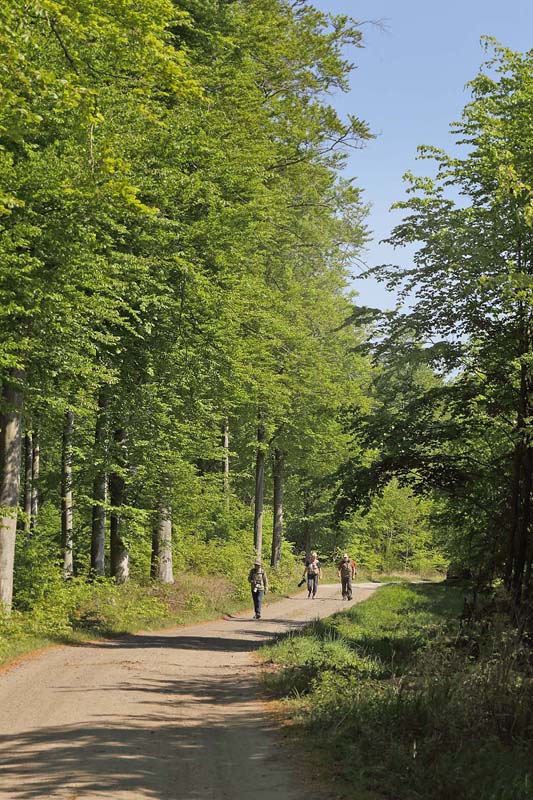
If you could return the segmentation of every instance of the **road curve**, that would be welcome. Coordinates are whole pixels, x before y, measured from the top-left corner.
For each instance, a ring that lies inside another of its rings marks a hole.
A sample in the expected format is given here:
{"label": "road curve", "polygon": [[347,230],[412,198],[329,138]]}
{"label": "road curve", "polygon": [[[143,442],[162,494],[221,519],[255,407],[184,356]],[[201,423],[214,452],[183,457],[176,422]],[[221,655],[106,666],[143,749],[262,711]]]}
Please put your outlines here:
{"label": "road curve", "polygon": [[[302,625],[316,617],[327,616],[350,605],[340,599],[339,585],[321,585],[316,601],[307,600],[306,592],[265,607],[262,621],[253,620],[249,612],[222,620],[161,632],[132,635],[114,642],[98,642],[49,650],[0,674],[0,799],[11,800],[225,800],[311,800],[308,787],[302,786],[279,745],[274,723],[259,700],[258,671],[251,652],[274,635]],[[375,589],[377,584],[358,584],[351,604],[366,599]]]}

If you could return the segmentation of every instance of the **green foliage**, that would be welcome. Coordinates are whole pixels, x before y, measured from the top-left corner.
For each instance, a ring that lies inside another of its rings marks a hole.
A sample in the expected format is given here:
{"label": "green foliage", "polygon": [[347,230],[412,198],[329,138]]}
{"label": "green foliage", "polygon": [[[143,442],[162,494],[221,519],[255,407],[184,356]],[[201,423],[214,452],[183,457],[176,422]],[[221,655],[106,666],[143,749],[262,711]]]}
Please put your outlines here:
{"label": "green foliage", "polygon": [[[251,511],[257,415],[261,408],[267,430],[266,450],[282,447],[287,462],[286,519],[289,541],[301,537],[301,517],[328,518],[334,473],[349,442],[340,418],[344,407],[362,404],[368,364],[356,350],[362,334],[351,322],[353,299],[347,291],[351,261],[366,239],[360,190],[340,176],[349,145],[361,145],[371,134],[355,115],[342,120],[327,101],[330,90],[347,88],[351,68],[345,49],[361,45],[361,33],[349,17],[328,15],[308,5],[273,2],[176,4],[166,1],[67,3],[42,0],[30,12],[9,0],[0,14],[1,65],[0,174],[5,191],[0,198],[0,352],[0,386],[10,381],[12,368],[23,370],[24,430],[39,436],[43,462],[37,490],[42,507],[31,535],[18,537],[14,604],[27,610],[56,589],[55,576],[61,565],[60,491],[62,462],[61,434],[66,410],[74,413],[72,456],[74,504],[73,555],[78,576],[90,573],[92,511],[97,507],[113,518],[134,579],[141,582],[151,571],[152,528],[161,509],[171,509],[177,569],[205,570],[214,562],[243,595],[242,576],[251,556]],[[229,421],[231,478],[222,477],[221,428]],[[285,562],[273,579],[284,587],[293,567],[288,547],[283,547]],[[103,476],[114,488],[113,496],[95,497],[95,481]],[[313,498],[303,513],[302,496]]]}
{"label": "green foliage", "polygon": [[531,797],[531,699],[533,667],[529,650],[509,631],[504,617],[494,617],[490,635],[485,627],[459,628],[457,619],[462,600],[460,591],[445,585],[384,587],[366,602],[269,647],[264,655],[284,667],[266,677],[273,691],[298,698],[289,705],[298,730],[304,728],[312,750],[329,777],[353,787],[353,780],[364,789],[401,798],[426,797],[472,799],[479,797],[526,800]]}
{"label": "green foliage", "polygon": [[338,512],[342,515],[366,504],[375,487],[383,487],[393,475],[419,493],[436,499],[439,512],[435,521],[445,550],[472,570],[486,584],[496,576],[504,578],[516,607],[531,589],[533,553],[527,544],[531,527],[531,348],[532,292],[531,139],[533,54],[516,53],[487,38],[488,59],[470,85],[471,97],[459,121],[451,125],[458,151],[452,156],[430,145],[419,148],[420,159],[431,161],[433,177],[406,176],[407,198],[395,205],[405,216],[389,237],[391,245],[416,248],[407,265],[386,264],[374,269],[375,277],[398,289],[401,302],[396,313],[387,314],[376,324],[375,365],[371,408],[355,410],[350,423],[361,449],[343,467]]}
{"label": "green foliage", "polygon": [[392,572],[396,570],[409,571],[420,574],[444,568],[445,558],[436,545],[434,527],[435,502],[430,499],[415,496],[410,488],[400,486],[397,479],[392,479],[384,488],[382,494],[374,496],[367,512],[358,511],[340,522],[342,540],[341,548],[348,550],[358,565],[372,572]]}

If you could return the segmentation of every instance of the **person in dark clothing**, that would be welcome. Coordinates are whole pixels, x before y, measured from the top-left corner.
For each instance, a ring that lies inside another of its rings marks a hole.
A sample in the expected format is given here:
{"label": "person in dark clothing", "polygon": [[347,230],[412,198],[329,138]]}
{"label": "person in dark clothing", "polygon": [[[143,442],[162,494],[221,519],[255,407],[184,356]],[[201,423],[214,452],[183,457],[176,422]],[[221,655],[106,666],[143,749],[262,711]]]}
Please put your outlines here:
{"label": "person in dark clothing", "polygon": [[342,561],[338,565],[338,575],[341,579],[342,591],[342,599],[351,600],[352,598],[352,580],[355,576],[356,572],[356,567],[355,562],[351,559],[347,553],[344,553]]}
{"label": "person in dark clothing", "polygon": [[248,581],[251,587],[252,596],[254,604],[255,618],[260,620],[261,616],[261,608],[264,595],[268,590],[268,582],[266,574],[261,565],[261,562],[258,558],[254,563],[253,567],[250,571],[248,577]]}

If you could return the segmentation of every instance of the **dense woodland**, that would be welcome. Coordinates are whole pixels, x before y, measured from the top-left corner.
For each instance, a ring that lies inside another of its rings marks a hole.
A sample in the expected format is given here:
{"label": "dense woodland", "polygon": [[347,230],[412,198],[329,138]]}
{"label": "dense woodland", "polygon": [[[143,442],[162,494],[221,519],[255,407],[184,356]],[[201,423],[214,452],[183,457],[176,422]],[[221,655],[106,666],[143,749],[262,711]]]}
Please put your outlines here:
{"label": "dense woodland", "polygon": [[361,305],[354,291],[353,271],[364,259],[366,209],[361,191],[342,171],[351,148],[362,151],[372,132],[357,115],[342,119],[332,107],[332,94],[346,89],[362,39],[361,28],[350,18],[325,14],[304,1],[128,0],[34,0],[26,4],[5,0],[0,10],[0,290],[1,471],[0,602],[29,610],[48,590],[70,578],[172,582],[175,570],[196,570],[201,562],[234,577],[257,551],[274,567],[314,547],[327,559],[346,549],[368,570],[444,571],[451,560],[481,583],[503,581],[517,615],[530,599],[533,560],[531,407],[533,403],[532,180],[533,59],[486,42],[491,58],[471,85],[472,99],[455,129],[460,146],[452,157],[426,146],[420,154],[435,163],[433,179],[410,176],[404,221],[390,235],[394,245],[419,244],[413,265],[378,267],[374,273],[399,291],[399,309],[383,315]]}

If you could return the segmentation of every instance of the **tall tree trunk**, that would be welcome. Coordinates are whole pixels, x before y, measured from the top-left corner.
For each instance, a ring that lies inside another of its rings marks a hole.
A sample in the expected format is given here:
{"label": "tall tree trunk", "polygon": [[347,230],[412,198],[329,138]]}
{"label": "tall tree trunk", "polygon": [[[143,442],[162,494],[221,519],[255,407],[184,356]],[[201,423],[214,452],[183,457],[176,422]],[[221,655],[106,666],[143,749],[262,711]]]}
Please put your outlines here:
{"label": "tall tree trunk", "polygon": [[39,489],[40,467],[40,452],[39,435],[38,431],[35,431],[33,437],[33,454],[32,461],[33,465],[32,472],[31,512],[30,527],[32,532],[36,530],[39,508]]}
{"label": "tall tree trunk", "polygon": [[126,434],[122,428],[114,432],[114,440],[117,446],[118,453],[116,457],[117,467],[110,476],[109,483],[111,511],[110,516],[110,570],[117,583],[122,583],[127,581],[129,577],[129,553],[124,540],[124,521],[122,509],[125,499],[125,485],[124,472],[126,465]]}
{"label": "tall tree trunk", "polygon": [[151,577],[165,583],[174,583],[172,556],[172,529],[171,512],[170,508],[162,506],[159,510],[153,529],[152,544]]}
{"label": "tall tree trunk", "polygon": [[511,489],[510,516],[507,540],[504,570],[504,584],[509,591],[512,582],[513,570],[516,553],[516,544],[520,515],[521,495],[520,491],[521,485],[521,467],[523,456],[523,447],[522,434],[520,431],[517,443],[516,441],[513,459],[513,465]]}
{"label": "tall tree trunk", "polygon": [[103,388],[98,395],[98,405],[95,429],[95,460],[96,470],[93,481],[93,496],[91,542],[91,570],[95,576],[105,576],[106,515],[107,483],[107,476],[105,467],[106,429],[106,417],[108,402],[107,392]]}
{"label": "tall tree trunk", "polygon": [[516,608],[520,606],[522,599],[523,589],[524,573],[526,566],[526,557],[528,549],[528,541],[531,534],[531,494],[533,486],[533,448],[528,444],[523,461],[522,504],[522,510],[517,540],[516,555],[514,562],[513,581],[513,588],[514,600]]}
{"label": "tall tree trunk", "polygon": [[521,327],[519,356],[522,360],[520,375],[520,381],[517,412],[516,431],[517,438],[514,452],[510,504],[510,520],[507,541],[504,580],[506,586],[509,590],[512,585],[520,533],[522,504],[523,468],[527,446],[525,426],[528,406],[528,367],[524,362],[524,357],[528,349],[528,343],[527,326],[523,316],[523,309],[521,309]]}
{"label": "tall tree trunk", "polygon": [[223,487],[224,499],[226,511],[229,511],[230,495],[230,485],[229,481],[230,473],[229,448],[229,421],[226,417],[223,423],[222,433],[223,455]]}
{"label": "tall tree trunk", "polygon": [[264,445],[266,434],[264,425],[260,416],[257,432],[257,440],[255,494],[254,519],[254,545],[258,559],[261,558],[262,550],[263,517],[264,495],[265,465],[265,454]]}
{"label": "tall tree trunk", "polygon": [[304,541],[304,549],[307,557],[310,555],[312,546],[311,538],[312,534],[311,526],[309,517],[311,512],[311,504],[308,490],[304,490],[303,517]]}
{"label": "tall tree trunk", "polygon": [[63,574],[66,579],[72,577],[74,569],[73,564],[73,502],[72,479],[72,441],[74,418],[73,411],[67,410],[65,414],[63,430],[62,449],[62,475],[61,520],[63,561]]}
{"label": "tall tree trunk", "polygon": [[533,587],[532,585],[533,567],[533,537],[530,533],[527,549],[525,572],[523,584],[523,598],[525,602],[531,599]]}
{"label": "tall tree trunk", "polygon": [[0,418],[0,582],[0,603],[8,613],[12,605],[14,560],[17,517],[17,511],[19,503],[21,456],[21,436],[23,393],[20,385],[25,377],[21,370],[12,370],[2,388],[2,406]]}
{"label": "tall tree trunk", "polygon": [[24,466],[24,532],[29,535],[30,529],[32,497],[33,463],[33,439],[32,432],[27,432],[25,436],[25,445],[24,449],[25,453]]}
{"label": "tall tree trunk", "polygon": [[153,520],[152,527],[151,556],[150,569],[150,577],[155,580],[158,579],[159,560],[160,550],[159,527],[159,511]]}
{"label": "tall tree trunk", "polygon": [[532,379],[529,363],[524,363],[524,357],[530,356],[531,348],[530,320],[528,316],[522,323],[521,338],[521,349],[522,359],[520,389],[518,404],[518,430],[521,446],[518,517],[513,533],[512,574],[512,591],[516,610],[520,605],[522,600],[524,575],[529,538],[531,534],[531,494],[533,486],[533,460],[532,437],[528,428],[532,410],[531,403]]}
{"label": "tall tree trunk", "polygon": [[271,560],[271,566],[276,567],[281,559],[281,552],[283,537],[283,502],[284,480],[284,452],[277,447],[274,452],[273,475],[273,489],[274,509],[273,530]]}

